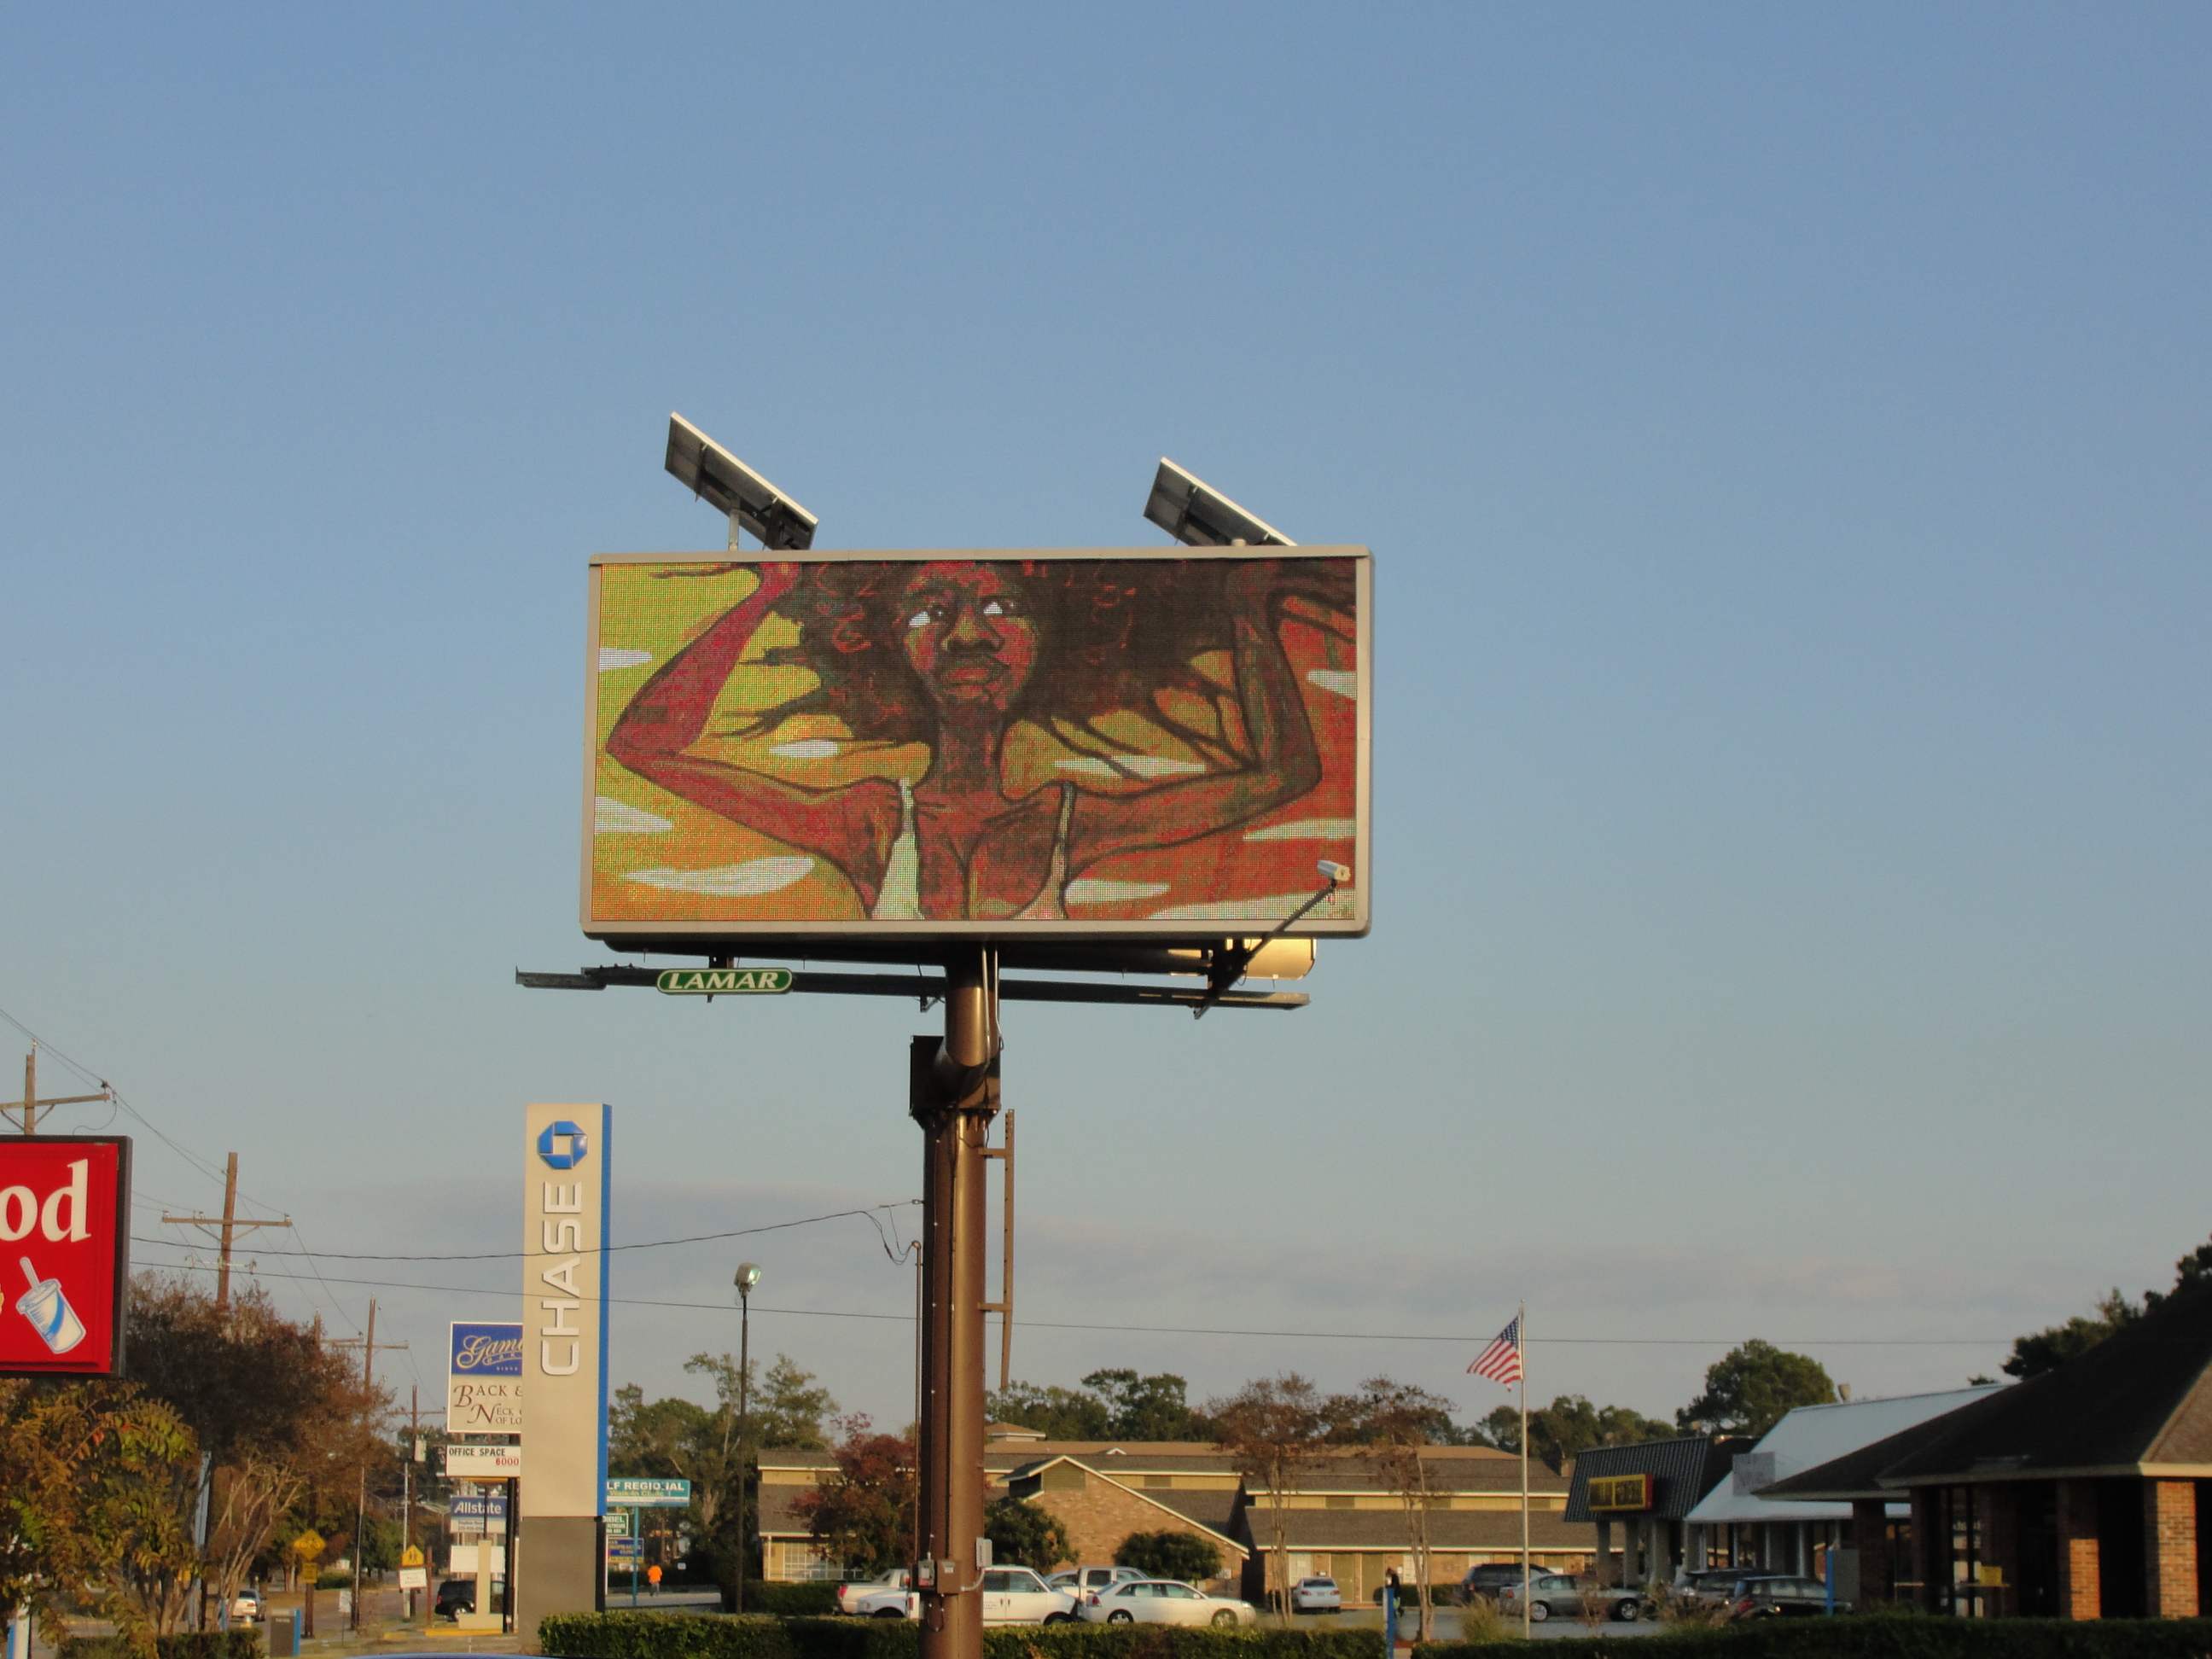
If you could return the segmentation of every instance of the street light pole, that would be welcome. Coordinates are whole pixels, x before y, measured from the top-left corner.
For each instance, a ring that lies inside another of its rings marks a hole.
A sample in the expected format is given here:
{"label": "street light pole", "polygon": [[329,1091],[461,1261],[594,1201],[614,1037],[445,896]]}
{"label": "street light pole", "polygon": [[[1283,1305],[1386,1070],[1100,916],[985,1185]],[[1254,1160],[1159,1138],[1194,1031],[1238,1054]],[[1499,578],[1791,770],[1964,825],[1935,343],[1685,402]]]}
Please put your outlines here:
{"label": "street light pole", "polygon": [[741,1330],[739,1382],[739,1449],[737,1594],[735,1611],[741,1615],[744,1609],[744,1586],[748,1561],[747,1540],[750,1531],[750,1440],[749,1410],[749,1297],[750,1290],[759,1282],[762,1271],[757,1265],[749,1261],[739,1264],[733,1280],[741,1304]]}

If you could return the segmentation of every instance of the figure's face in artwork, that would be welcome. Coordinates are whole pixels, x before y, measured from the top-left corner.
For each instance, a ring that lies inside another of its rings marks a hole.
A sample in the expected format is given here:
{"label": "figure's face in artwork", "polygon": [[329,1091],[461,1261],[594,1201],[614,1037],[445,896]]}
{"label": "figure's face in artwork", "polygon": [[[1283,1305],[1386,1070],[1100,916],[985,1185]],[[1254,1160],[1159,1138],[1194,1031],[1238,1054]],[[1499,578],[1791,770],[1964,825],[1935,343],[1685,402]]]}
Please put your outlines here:
{"label": "figure's face in artwork", "polygon": [[946,715],[1006,714],[1018,700],[1036,667],[1040,633],[1020,578],[990,565],[956,562],[927,563],[915,572],[900,600],[901,638],[905,657],[941,713]]}

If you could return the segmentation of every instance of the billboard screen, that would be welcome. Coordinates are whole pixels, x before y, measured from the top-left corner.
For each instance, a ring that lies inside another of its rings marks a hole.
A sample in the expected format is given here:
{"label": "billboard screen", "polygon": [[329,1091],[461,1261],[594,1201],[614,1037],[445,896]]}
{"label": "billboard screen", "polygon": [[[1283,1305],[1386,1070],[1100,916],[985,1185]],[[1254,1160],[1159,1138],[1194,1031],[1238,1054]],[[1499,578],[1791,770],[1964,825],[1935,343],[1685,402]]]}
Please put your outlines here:
{"label": "billboard screen", "polygon": [[1367,931],[1371,560],[1364,548],[1316,547],[1194,555],[1184,550],[819,555],[741,562],[721,556],[602,556],[592,564],[582,915],[586,933],[609,940],[957,935],[1214,939],[1261,933],[1316,896],[1322,860],[1354,872],[1291,931],[1322,937]]}
{"label": "billboard screen", "polygon": [[129,1139],[37,1135],[0,1138],[0,1263],[4,1263],[9,1288],[0,1298],[0,1375],[112,1376],[120,1373],[127,1304],[130,1149]]}

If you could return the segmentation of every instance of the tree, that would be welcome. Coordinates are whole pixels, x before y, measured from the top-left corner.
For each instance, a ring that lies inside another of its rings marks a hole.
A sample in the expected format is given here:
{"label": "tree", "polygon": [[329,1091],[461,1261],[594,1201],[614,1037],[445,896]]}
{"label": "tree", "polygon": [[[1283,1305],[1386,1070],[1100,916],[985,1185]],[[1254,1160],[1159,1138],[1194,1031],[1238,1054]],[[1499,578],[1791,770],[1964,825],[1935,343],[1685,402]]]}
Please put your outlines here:
{"label": "tree", "polygon": [[110,1592],[99,1597],[102,1609],[126,1630],[149,1634],[133,1597],[115,1593],[125,1571],[166,1563],[172,1578],[177,1564],[167,1540],[155,1534],[172,1470],[198,1466],[193,1436],[173,1411],[131,1384],[0,1378],[0,1624],[48,1598],[98,1585]]}
{"label": "tree", "polygon": [[753,1540],[738,1527],[749,1449],[768,1444],[819,1448],[825,1443],[821,1427],[823,1414],[835,1411],[835,1402],[811,1375],[781,1352],[762,1378],[756,1361],[743,1389],[744,1412],[741,1421],[739,1366],[733,1355],[700,1352],[686,1362],[685,1370],[710,1380],[716,1401],[711,1409],[676,1397],[647,1403],[635,1384],[619,1389],[609,1410],[610,1467],[625,1473],[684,1478],[693,1483],[688,1516],[692,1534],[705,1540],[727,1605],[734,1607],[739,1576],[750,1570]]}
{"label": "tree", "polygon": [[995,1564],[1029,1566],[1043,1574],[1073,1558],[1073,1547],[1066,1529],[1060,1518],[1040,1506],[1020,1498],[1003,1497],[987,1505],[984,1515],[985,1534],[993,1543],[993,1558]]}
{"label": "tree", "polygon": [[1204,1414],[1188,1405],[1186,1378],[1174,1373],[1140,1374],[1133,1368],[1106,1368],[1086,1374],[1079,1390],[1017,1381],[987,1398],[987,1414],[992,1420],[1032,1428],[1052,1439],[1203,1442],[1213,1438],[1212,1427]]}
{"label": "tree", "polygon": [[918,1472],[915,1444],[910,1438],[876,1433],[866,1413],[855,1413],[837,1421],[842,1437],[832,1449],[837,1470],[822,1486],[798,1497],[795,1507],[813,1536],[836,1560],[864,1571],[879,1571],[914,1559],[916,1552],[915,1523]]}
{"label": "tree", "polygon": [[[1559,1474],[1569,1462],[1590,1448],[1631,1444],[1678,1433],[1676,1427],[1622,1406],[1598,1407],[1580,1395],[1564,1395],[1528,1414],[1531,1455]],[[1480,1424],[1488,1443],[1511,1453],[1520,1450],[1520,1418],[1517,1407],[1504,1406],[1494,1409]]]}
{"label": "tree", "polygon": [[[365,1470],[388,1459],[391,1447],[377,1432],[374,1416],[390,1402],[388,1393],[365,1387],[356,1358],[320,1342],[314,1327],[283,1318],[262,1286],[240,1286],[224,1309],[203,1288],[178,1279],[143,1274],[133,1280],[130,1361],[132,1377],[153,1398],[167,1403],[187,1426],[211,1463],[210,1524],[204,1570],[216,1593],[228,1603],[257,1559],[266,1553],[284,1516],[318,1486],[351,1493]],[[186,1501],[197,1501],[197,1465]]]}
{"label": "tree", "polygon": [[2082,1354],[2141,1317],[2144,1310],[2134,1304],[2116,1286],[2097,1304],[2093,1316],[2075,1316],[2060,1325],[2016,1337],[2010,1354],[2001,1368],[2008,1374],[2024,1381],[2044,1374]]}
{"label": "tree", "polygon": [[1119,1368],[1097,1370],[1082,1378],[1083,1386],[1103,1401],[1109,1413],[1106,1437],[1134,1441],[1199,1441],[1212,1438],[1211,1423],[1188,1406],[1186,1378],[1170,1372],[1141,1376],[1133,1369]]}
{"label": "tree", "polygon": [[1105,1403],[1091,1394],[1055,1385],[1041,1386],[1015,1379],[1006,1389],[990,1393],[986,1401],[988,1420],[1030,1428],[1053,1440],[1102,1440],[1109,1437],[1109,1413]]}
{"label": "tree", "polygon": [[2139,1305],[2115,1286],[2098,1302],[2090,1316],[2075,1316],[2061,1324],[2018,1336],[2002,1369],[2008,1375],[2025,1381],[2051,1370],[2083,1353],[2171,1298],[2212,1279],[2212,1239],[2177,1260],[2174,1285],[2167,1292],[2147,1289]]}
{"label": "tree", "polygon": [[1322,1454],[1328,1425],[1323,1401],[1309,1380],[1294,1372],[1250,1382],[1233,1395],[1210,1402],[1206,1409],[1221,1443],[1249,1481],[1261,1485],[1269,1494],[1269,1534],[1273,1545],[1278,1577],[1279,1620],[1286,1629],[1291,1625],[1286,1500],[1297,1488],[1306,1470]]}
{"label": "tree", "polygon": [[1115,1565],[1136,1567],[1149,1576],[1195,1583],[1218,1577],[1221,1571],[1220,1552],[1212,1540],[1185,1531],[1163,1530],[1133,1533],[1124,1539],[1113,1555]]}
{"label": "tree", "polygon": [[1705,1391],[1676,1413],[1679,1428],[1708,1433],[1760,1435],[1798,1406],[1832,1403],[1838,1398],[1835,1386],[1823,1367],[1809,1357],[1778,1348],[1759,1339],[1752,1339],[1715,1363],[1706,1372]]}
{"label": "tree", "polygon": [[1379,1376],[1363,1382],[1357,1393],[1338,1405],[1338,1437],[1372,1446],[1379,1474],[1398,1496],[1404,1511],[1418,1607],[1418,1642],[1430,1638],[1430,1517],[1431,1496],[1424,1453],[1440,1424],[1449,1429],[1451,1402],[1414,1385]]}

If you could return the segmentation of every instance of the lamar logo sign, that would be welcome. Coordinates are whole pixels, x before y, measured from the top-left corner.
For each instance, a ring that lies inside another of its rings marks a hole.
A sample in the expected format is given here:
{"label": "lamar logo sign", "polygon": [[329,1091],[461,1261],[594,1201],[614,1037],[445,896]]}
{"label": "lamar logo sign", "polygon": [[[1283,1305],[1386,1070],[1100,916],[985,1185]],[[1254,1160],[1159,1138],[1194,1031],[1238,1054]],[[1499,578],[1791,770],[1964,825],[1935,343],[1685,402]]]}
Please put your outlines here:
{"label": "lamar logo sign", "polygon": [[39,1136],[0,1140],[0,1240],[20,1279],[0,1299],[0,1375],[114,1376],[119,1370],[128,1269],[127,1237],[129,1150],[128,1139]]}

